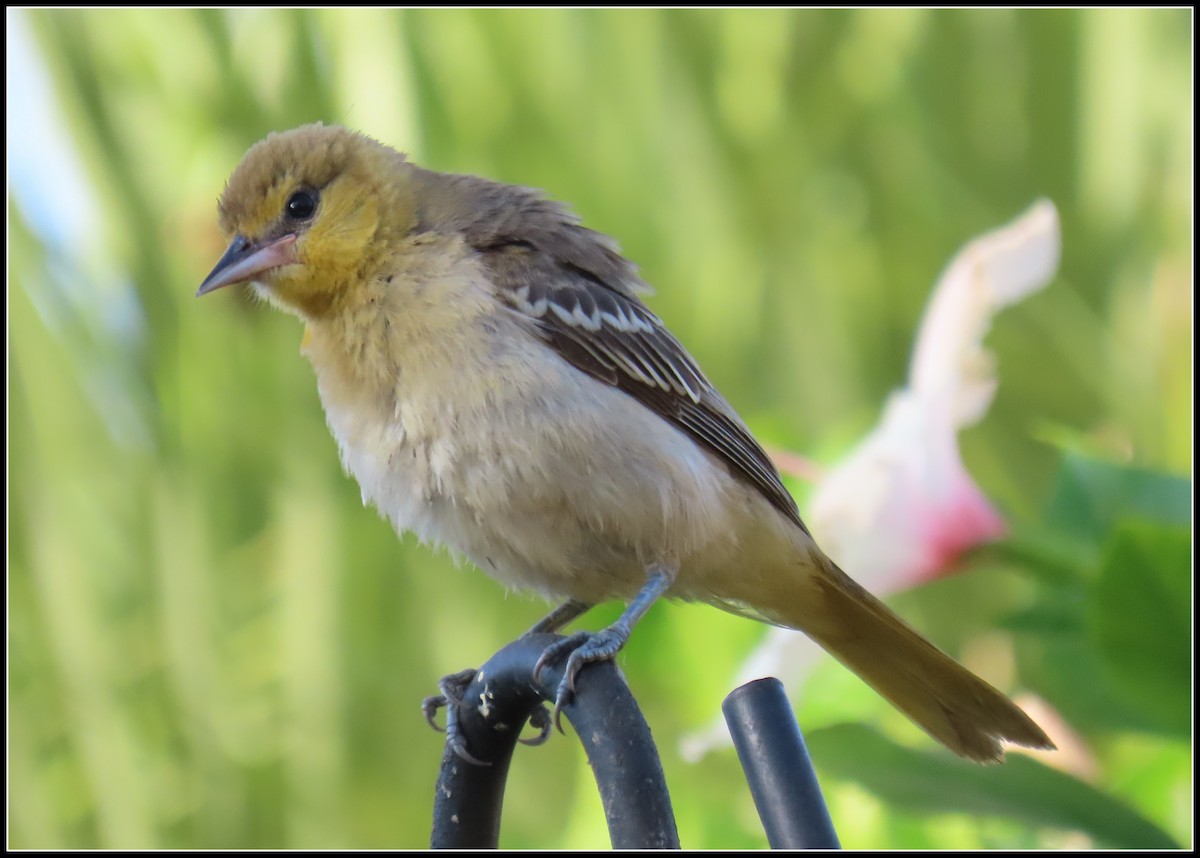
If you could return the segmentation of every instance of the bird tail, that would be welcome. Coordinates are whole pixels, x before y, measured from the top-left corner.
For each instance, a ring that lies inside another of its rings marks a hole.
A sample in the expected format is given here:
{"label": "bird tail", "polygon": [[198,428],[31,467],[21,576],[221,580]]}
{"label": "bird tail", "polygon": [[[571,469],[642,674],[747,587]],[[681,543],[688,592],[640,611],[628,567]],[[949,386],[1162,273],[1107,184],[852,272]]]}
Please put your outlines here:
{"label": "bird tail", "polygon": [[1035,748],[1055,747],[1040,727],[1003,694],[943,653],[827,559],[819,556],[817,575],[807,576],[802,598],[788,600],[790,607],[768,619],[805,632],[929,734],[960,756],[982,762],[1001,762],[1004,742]]}

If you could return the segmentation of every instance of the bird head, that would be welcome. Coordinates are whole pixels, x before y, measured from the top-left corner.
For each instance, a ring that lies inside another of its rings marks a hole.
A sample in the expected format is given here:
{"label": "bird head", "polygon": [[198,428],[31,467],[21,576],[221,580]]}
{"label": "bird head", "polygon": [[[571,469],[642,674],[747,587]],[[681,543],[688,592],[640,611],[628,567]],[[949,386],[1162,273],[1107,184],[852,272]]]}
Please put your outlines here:
{"label": "bird head", "polygon": [[232,174],[219,203],[220,226],[231,244],[197,292],[198,296],[232,284],[250,282],[268,300],[307,319],[328,315],[369,271],[389,239],[410,232],[417,218],[404,155],[367,137],[336,126],[317,124],[270,135],[252,147]]}

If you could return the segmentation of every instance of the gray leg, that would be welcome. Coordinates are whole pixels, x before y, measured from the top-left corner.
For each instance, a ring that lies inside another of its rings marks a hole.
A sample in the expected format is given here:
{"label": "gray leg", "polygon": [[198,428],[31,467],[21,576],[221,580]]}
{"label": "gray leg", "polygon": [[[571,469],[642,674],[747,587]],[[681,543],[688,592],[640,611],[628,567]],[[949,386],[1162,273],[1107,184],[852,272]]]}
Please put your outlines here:
{"label": "gray leg", "polygon": [[[594,605],[572,599],[560,605],[543,618],[526,632],[524,636],[535,634],[556,632],[590,609]],[[519,740],[523,744],[534,746],[542,744],[547,741],[552,731],[552,723],[549,711],[543,706],[538,706],[531,714],[529,724],[539,730],[539,735],[532,738],[523,738]]]}
{"label": "gray leg", "polygon": [[593,605],[575,600],[570,600],[557,607],[527,631],[524,636],[535,634],[556,632],[590,609]]}
{"label": "gray leg", "polygon": [[633,628],[651,607],[669,588],[674,579],[675,570],[657,564],[649,569],[647,582],[615,623],[596,633],[579,632],[550,646],[543,652],[534,669],[534,678],[538,677],[545,666],[566,652],[570,652],[565,671],[557,690],[553,716],[554,724],[562,731],[560,719],[561,711],[574,694],[576,676],[585,665],[597,661],[612,660],[628,640]]}

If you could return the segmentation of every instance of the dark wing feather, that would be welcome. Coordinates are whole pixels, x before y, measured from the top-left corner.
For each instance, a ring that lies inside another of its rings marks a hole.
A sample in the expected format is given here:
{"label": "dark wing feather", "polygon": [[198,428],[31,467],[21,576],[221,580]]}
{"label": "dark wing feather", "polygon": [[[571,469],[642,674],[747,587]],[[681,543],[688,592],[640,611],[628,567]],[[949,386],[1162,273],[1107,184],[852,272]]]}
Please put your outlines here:
{"label": "dark wing feather", "polygon": [[635,295],[645,289],[634,269],[607,238],[581,227],[554,204],[540,200],[535,225],[508,223],[512,234],[497,229],[493,219],[488,230],[465,231],[479,253],[503,299],[516,311],[534,320],[545,341],[578,369],[629,394],[720,456],[737,476],[750,482],[778,509],[807,532],[793,499],[787,492],[773,463],[678,341]]}

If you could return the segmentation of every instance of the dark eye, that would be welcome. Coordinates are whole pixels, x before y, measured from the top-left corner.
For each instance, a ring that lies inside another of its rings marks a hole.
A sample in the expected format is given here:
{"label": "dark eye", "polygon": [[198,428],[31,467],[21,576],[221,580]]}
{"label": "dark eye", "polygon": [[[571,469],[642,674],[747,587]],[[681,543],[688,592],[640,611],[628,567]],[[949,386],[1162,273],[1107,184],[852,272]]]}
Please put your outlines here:
{"label": "dark eye", "polygon": [[287,201],[285,209],[288,216],[296,220],[305,220],[311,217],[315,211],[317,204],[317,193],[309,190],[299,190],[292,194]]}

